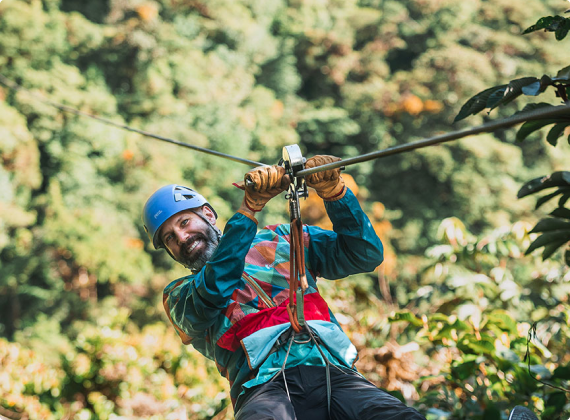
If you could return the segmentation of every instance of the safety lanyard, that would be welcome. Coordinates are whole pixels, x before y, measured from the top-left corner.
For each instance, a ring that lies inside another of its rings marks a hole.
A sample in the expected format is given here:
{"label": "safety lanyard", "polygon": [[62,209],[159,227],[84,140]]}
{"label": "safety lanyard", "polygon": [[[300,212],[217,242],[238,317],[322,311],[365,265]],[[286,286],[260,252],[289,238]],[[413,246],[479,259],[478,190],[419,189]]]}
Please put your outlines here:
{"label": "safety lanyard", "polygon": [[308,196],[308,192],[304,177],[297,176],[298,172],[304,169],[305,159],[302,155],[298,145],[292,145],[283,147],[283,153],[282,164],[286,171],[287,176],[291,176],[291,182],[286,197],[289,202],[290,224],[290,267],[289,302],[287,306],[287,310],[292,327],[297,333],[301,332],[305,326],[304,307],[304,295],[308,287],[305,265],[305,258],[303,232],[303,226],[300,209],[299,198]]}

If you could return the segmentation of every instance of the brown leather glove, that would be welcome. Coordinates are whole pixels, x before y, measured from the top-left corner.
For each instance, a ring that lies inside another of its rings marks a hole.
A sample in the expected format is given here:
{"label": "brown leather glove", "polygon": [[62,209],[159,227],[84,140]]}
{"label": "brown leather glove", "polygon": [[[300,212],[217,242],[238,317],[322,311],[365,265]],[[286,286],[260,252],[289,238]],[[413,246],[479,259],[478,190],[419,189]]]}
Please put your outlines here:
{"label": "brown leather glove", "polygon": [[[346,193],[345,183],[340,175],[340,168],[336,168],[308,175],[305,179],[308,186],[314,188],[319,196],[326,201],[335,201],[341,199]],[[341,159],[337,157],[328,155],[318,155],[306,160],[305,169],[309,169],[315,167],[324,165],[330,163],[340,161]]]}
{"label": "brown leather glove", "polygon": [[[246,206],[251,210],[255,212],[261,211],[265,205],[269,200],[287,189],[290,183],[289,177],[285,176],[285,169],[280,166],[275,165],[271,166],[264,166],[253,169],[246,174],[244,179],[245,201]],[[247,186],[250,184],[251,180],[251,186]]]}

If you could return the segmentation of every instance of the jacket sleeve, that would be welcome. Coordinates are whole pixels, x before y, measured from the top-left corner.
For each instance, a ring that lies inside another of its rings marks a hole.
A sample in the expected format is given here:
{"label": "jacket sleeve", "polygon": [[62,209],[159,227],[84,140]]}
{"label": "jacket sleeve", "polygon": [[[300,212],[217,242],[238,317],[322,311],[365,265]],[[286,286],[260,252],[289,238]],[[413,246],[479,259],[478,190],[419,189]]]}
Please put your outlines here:
{"label": "jacket sleeve", "polygon": [[163,301],[166,312],[185,344],[189,343],[194,338],[203,337],[219,316],[221,310],[225,308],[233,292],[240,283],[245,263],[245,259],[257,230],[256,223],[241,213],[237,213],[228,221],[219,244],[211,259],[197,274],[185,277],[170,284],[165,288]]}
{"label": "jacket sleeve", "polygon": [[309,268],[315,271],[317,275],[329,279],[338,279],[353,274],[372,271],[383,262],[383,246],[369,219],[362,209],[358,201],[349,188],[342,199],[335,201],[325,201],[325,207],[333,226],[333,232],[312,226],[307,227],[310,239],[308,256]]}

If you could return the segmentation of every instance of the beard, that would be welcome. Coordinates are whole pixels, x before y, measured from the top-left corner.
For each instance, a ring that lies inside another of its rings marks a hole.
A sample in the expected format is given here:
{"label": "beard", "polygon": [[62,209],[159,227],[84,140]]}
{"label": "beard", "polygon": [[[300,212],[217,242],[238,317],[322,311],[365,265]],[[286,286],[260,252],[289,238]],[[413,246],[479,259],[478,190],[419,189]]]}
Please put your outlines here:
{"label": "beard", "polygon": [[[179,262],[183,264],[186,267],[195,272],[200,271],[211,258],[218,245],[218,236],[216,231],[212,227],[203,233],[199,233],[189,238],[186,242],[181,245],[181,253]],[[201,249],[189,255],[187,251],[196,240],[201,240],[206,245]]]}

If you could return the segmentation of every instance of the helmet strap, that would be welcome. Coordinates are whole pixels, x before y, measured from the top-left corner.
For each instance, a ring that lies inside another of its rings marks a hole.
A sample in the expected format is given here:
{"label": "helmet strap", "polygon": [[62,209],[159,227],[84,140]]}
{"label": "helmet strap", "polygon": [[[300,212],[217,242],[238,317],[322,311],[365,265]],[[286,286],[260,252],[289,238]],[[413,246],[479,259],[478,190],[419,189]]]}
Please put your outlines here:
{"label": "helmet strap", "polygon": [[216,234],[217,240],[219,244],[222,234],[221,230],[216,226],[200,212],[196,211],[193,209],[191,209],[192,212],[197,215],[201,218],[209,225],[211,229],[213,229]]}

